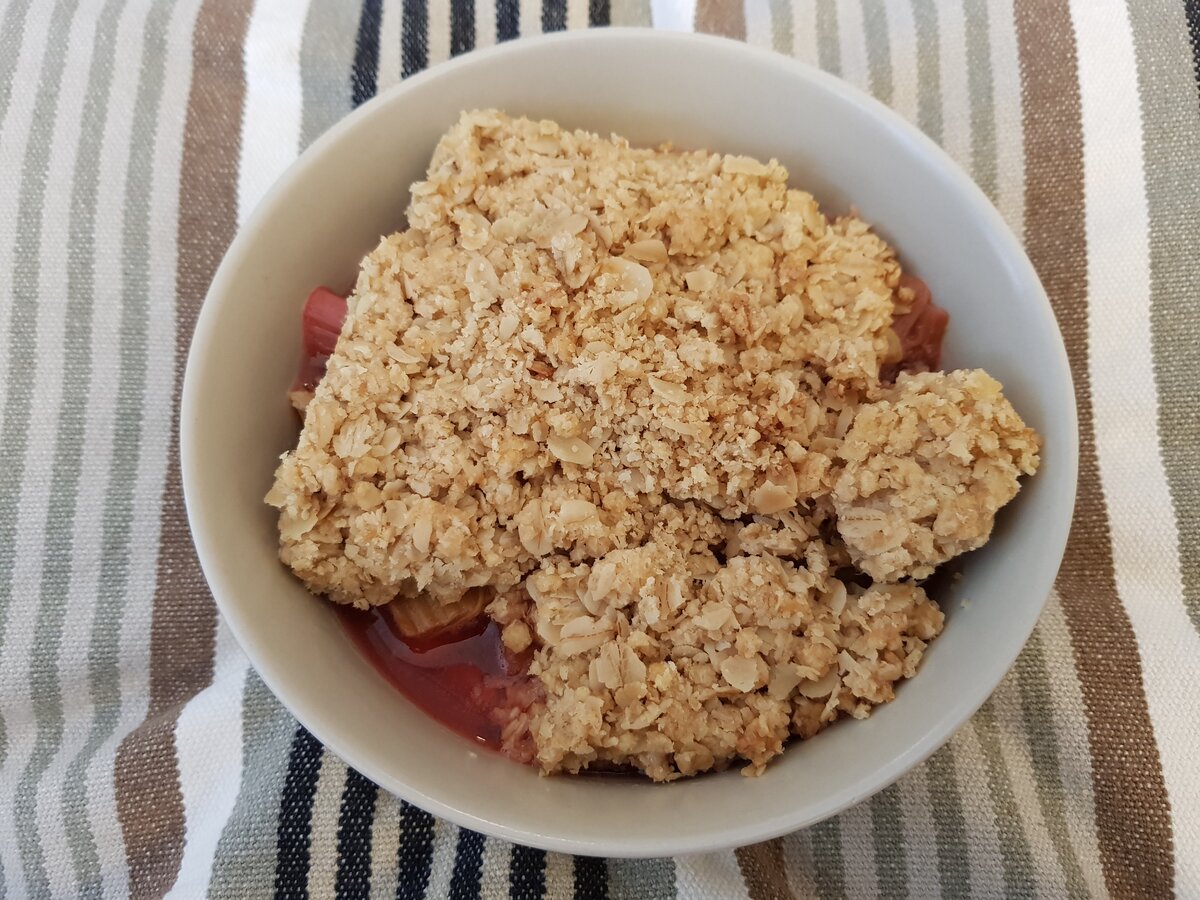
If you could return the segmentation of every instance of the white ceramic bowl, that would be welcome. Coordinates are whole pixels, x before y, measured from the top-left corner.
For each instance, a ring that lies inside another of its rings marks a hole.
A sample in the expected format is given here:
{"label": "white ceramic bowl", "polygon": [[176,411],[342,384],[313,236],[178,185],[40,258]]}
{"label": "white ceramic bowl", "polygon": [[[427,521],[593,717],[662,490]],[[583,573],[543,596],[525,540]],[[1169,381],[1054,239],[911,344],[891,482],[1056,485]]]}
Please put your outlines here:
{"label": "white ceramic bowl", "polygon": [[[594,855],[657,856],[743,845],[815,823],[877,792],[932,753],[982,704],[1014,661],[1044,605],[1065,547],[1076,481],[1076,417],[1068,360],[1047,299],[1019,244],[981,192],[934,144],[890,110],[832,77],[786,58],[721,39],[628,29],[564,34],[509,44],[462,57],[411,79],[361,108],[330,130],[285,173],[235,240],[214,279],[198,323],[187,367],[181,426],[183,476],[190,521],[201,562],[221,611],[265,682],[308,729],[345,761],[391,792],[459,825],[541,848]],[[964,560],[963,577],[942,599],[948,622],[916,677],[866,722],[844,721],[811,741],[790,747],[759,779],[728,772],[660,786],[634,779],[547,777],[470,744],[409,704],[360,656],[325,603],[309,595],[276,558],[275,514],[262,503],[279,454],[294,445],[298,427],[284,395],[297,364],[301,306],[313,285],[351,283],[358,262],[383,234],[402,228],[410,183],[421,177],[436,140],[464,108],[496,107],[649,144],[662,143],[779,158],[829,212],[856,206],[898,250],[907,267],[925,279],[953,318],[944,356],[948,367],[982,366],[1001,379],[1018,411],[1046,437],[1043,468],[1002,515],[990,545]]]}

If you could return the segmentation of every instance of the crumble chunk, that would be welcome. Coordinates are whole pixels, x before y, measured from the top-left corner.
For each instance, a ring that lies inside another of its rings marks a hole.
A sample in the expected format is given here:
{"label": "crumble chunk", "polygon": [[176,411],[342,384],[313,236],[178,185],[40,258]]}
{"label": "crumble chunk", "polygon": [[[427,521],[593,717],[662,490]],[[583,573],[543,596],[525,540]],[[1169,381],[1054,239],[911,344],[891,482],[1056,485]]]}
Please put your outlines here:
{"label": "crumble chunk", "polygon": [[421,590],[451,599],[474,585],[515,586],[543,555],[563,550],[582,560],[643,542],[662,505],[694,501],[727,518],[780,512],[831,488],[837,429],[877,380],[900,271],[891,249],[855,217],[827,221],[810,195],[788,188],[782,166],[701,152],[631,149],[626,142],[487,112],[466,115],[439,143],[426,181],[413,186],[408,229],[385,238],[363,263],[342,336],[308,409],[299,445],[282,463],[270,501],[281,508],[282,557],[311,588],[341,602],[372,605]]}
{"label": "crumble chunk", "polygon": [[[687,552],[666,535],[635,549],[616,550],[591,563],[573,564],[563,556],[547,557],[526,581],[530,607],[525,614],[536,622],[541,643],[531,670],[546,690],[545,707],[530,715],[537,760],[544,770],[576,772],[593,764],[633,765],[660,782],[727,766],[734,758],[749,761],[745,774],[757,774],[794,733],[808,738],[842,714],[865,718],[872,705],[892,700],[894,682],[915,672],[928,641],[942,630],[943,614],[918,585],[879,585],[866,589],[768,553],[730,558],[725,565],[709,552]],[[825,553],[818,540],[812,553]]]}
{"label": "crumble chunk", "polygon": [[[448,604],[478,586],[495,592],[489,609],[511,651],[532,651],[537,700],[506,714],[504,735],[548,772],[631,765],[659,781],[726,767],[740,758],[756,774],[791,736],[810,737],[840,715],[863,717],[912,675],[943,615],[915,582],[939,562],[986,540],[994,511],[1016,492],[1016,472],[1036,469],[1036,440],[982,373],[933,374],[882,386],[879,369],[899,359],[891,322],[912,304],[893,250],[854,215],[829,219],[778,163],[697,151],[631,148],[626,141],[489,111],[467,113],[438,143],[425,180],[413,185],[406,229],[386,237],[363,262],[339,342],[307,407],[297,448],[283,457],[267,501],[279,509],[280,557],[313,592],[363,608],[423,595]],[[892,516],[902,533],[895,548],[883,548],[862,523],[874,515]],[[948,500],[947,514],[916,508],[914,489]],[[908,443],[887,443],[888,423],[916,430]],[[880,453],[893,462],[887,478],[872,460]]]}
{"label": "crumble chunk", "polygon": [[982,546],[990,536],[996,512],[1018,493],[1020,475],[1032,475],[1038,467],[1039,438],[1021,420],[1002,393],[1000,384],[981,370],[901,374],[893,387],[883,390],[879,399],[860,407],[838,453],[844,464],[833,491],[838,531],[845,542],[855,566],[880,582],[929,577],[937,566],[962,553]]}

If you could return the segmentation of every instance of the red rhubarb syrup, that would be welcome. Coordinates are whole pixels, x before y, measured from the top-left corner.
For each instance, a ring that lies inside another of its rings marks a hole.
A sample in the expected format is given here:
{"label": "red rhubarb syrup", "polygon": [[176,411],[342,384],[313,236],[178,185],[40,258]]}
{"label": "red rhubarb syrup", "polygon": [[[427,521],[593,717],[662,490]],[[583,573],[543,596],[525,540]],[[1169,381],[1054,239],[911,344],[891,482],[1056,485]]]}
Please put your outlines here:
{"label": "red rhubarb syrup", "polygon": [[903,273],[900,285],[912,289],[915,295],[910,312],[893,319],[892,327],[901,343],[902,357],[898,362],[882,367],[881,378],[887,382],[893,382],[900,371],[917,373],[940,370],[942,345],[949,322],[949,313],[934,302],[930,290],[923,280]]}
{"label": "red rhubarb syrup", "polygon": [[339,606],[337,612],[343,627],[372,665],[403,695],[428,715],[474,742],[497,750],[501,749],[501,725],[512,707],[514,698],[531,681],[525,673],[529,657],[509,654],[501,643],[498,625],[484,617],[451,635],[439,635],[436,644],[412,647],[395,630],[387,611],[379,608],[365,611]]}

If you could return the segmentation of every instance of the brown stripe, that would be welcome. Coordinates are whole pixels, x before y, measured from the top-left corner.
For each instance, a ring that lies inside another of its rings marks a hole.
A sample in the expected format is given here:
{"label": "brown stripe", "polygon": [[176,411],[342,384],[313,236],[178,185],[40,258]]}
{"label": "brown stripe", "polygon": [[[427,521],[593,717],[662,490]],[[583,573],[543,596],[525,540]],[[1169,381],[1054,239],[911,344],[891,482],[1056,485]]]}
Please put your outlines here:
{"label": "brown stripe", "polygon": [[741,40],[746,40],[746,27],[742,0],[698,0],[695,11],[694,26],[696,31],[719,35]]}
{"label": "brown stripe", "polygon": [[[118,751],[115,778],[117,806],[126,849],[132,897],[159,897],[174,883],[180,864],[186,830],[174,739],[175,724],[182,706],[212,679],[216,613],[193,550],[183,504],[178,457],[178,430],[173,426],[164,491],[159,560],[151,624],[149,708],[144,722],[124,739]],[[179,397],[186,354],[200,305],[222,255],[234,235],[237,214],[236,185],[244,91],[242,46],[252,0],[206,0],[199,12],[193,36],[193,71],[185,127],[181,174],[178,246],[173,422],[178,423]]]}
{"label": "brown stripe", "polygon": [[737,860],[751,900],[793,900],[794,896],[787,881],[782,843],[781,839],[777,839],[739,848],[735,851]]}
{"label": "brown stripe", "polygon": [[1142,674],[1134,633],[1116,592],[1108,520],[1098,475],[1088,362],[1087,250],[1085,232],[1083,145],[1076,49],[1067,0],[1017,0],[1015,6],[1023,95],[1023,120],[1026,170],[1026,248],[1053,303],[1064,336],[1074,376],[1080,423],[1080,473],[1074,522],[1058,581],[1087,713],[1099,842],[1107,885],[1113,897],[1169,897],[1173,889],[1173,853],[1168,801],[1143,687]]}

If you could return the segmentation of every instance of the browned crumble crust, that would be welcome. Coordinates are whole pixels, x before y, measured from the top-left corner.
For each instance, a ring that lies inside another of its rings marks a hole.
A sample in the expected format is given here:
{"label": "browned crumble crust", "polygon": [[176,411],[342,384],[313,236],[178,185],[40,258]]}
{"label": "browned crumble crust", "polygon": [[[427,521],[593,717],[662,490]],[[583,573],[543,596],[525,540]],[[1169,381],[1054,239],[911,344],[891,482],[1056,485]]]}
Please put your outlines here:
{"label": "browned crumble crust", "polygon": [[[537,645],[532,670],[547,696],[504,732],[531,734],[543,771],[576,771],[593,763],[637,766],[658,781],[721,767],[740,757],[757,773],[791,735],[811,736],[843,712],[862,718],[915,670],[925,646],[941,629],[943,615],[918,585],[878,584],[865,590],[843,580],[851,560],[882,582],[918,574],[986,539],[995,510],[1016,492],[1015,472],[1036,469],[1036,440],[983,373],[933,373],[881,387],[877,373],[898,349],[890,328],[900,271],[892,250],[855,217],[827,221],[809,194],[787,188],[783,166],[735,156],[632,148],[625,142],[487,111],[465,114],[434,152],[427,179],[413,186],[407,230],[388,237],[364,260],[340,342],[311,401],[297,449],[283,458],[268,501],[280,509],[281,557],[314,592],[363,607],[422,592],[447,601],[484,584],[499,594],[491,609],[511,650]],[[913,502],[917,490],[948,500],[946,516]]]}

